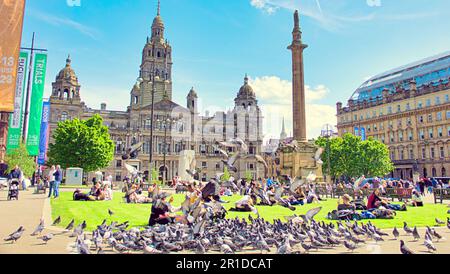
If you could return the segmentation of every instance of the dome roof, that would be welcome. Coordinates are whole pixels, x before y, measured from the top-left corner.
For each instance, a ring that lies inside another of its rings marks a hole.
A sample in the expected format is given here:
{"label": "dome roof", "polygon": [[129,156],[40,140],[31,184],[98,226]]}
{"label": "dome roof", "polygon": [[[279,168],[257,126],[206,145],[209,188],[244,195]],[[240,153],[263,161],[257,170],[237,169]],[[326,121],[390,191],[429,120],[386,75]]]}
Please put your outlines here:
{"label": "dome roof", "polygon": [[255,93],[253,89],[248,83],[249,78],[248,80],[247,74],[244,79],[244,84],[240,89],[238,95],[238,97],[245,97],[256,98],[256,97]]}
{"label": "dome roof", "polygon": [[152,28],[164,28],[164,23],[160,15],[157,15],[154,19],[152,24]]}
{"label": "dome roof", "polygon": [[71,66],[71,63],[70,54],[66,60],[66,66],[61,70],[60,71],[57,77],[57,79],[72,79],[76,80],[77,78],[77,77],[74,70],[73,70]]}

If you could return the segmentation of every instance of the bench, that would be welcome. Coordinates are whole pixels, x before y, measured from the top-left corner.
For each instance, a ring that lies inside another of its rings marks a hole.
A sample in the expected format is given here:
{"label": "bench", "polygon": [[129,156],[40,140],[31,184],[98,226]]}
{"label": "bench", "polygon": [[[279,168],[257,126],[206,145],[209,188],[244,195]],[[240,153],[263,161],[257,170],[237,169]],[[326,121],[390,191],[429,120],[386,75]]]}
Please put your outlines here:
{"label": "bench", "polygon": [[434,187],[433,192],[434,199],[435,205],[439,199],[441,204],[442,204],[444,200],[450,200],[450,189],[435,188]]}
{"label": "bench", "polygon": [[404,199],[411,199],[412,197],[412,193],[413,189],[407,188],[387,188],[386,191],[385,197],[390,198],[391,198],[393,202],[396,198],[400,201],[401,201]]}

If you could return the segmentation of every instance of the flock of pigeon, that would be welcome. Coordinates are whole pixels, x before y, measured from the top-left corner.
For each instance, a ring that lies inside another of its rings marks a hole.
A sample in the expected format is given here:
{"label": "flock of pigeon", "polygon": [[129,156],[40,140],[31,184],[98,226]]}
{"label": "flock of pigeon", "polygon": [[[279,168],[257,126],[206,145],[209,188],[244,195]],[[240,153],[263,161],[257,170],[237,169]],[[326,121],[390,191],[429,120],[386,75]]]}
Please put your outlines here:
{"label": "flock of pigeon", "polygon": [[[312,209],[307,214],[282,222],[279,218],[271,223],[259,217],[255,218],[249,215],[248,219],[223,219],[205,220],[200,224],[192,226],[181,224],[157,225],[153,227],[137,228],[128,229],[128,222],[121,223],[113,222],[108,225],[106,219],[91,233],[86,232],[86,220],[76,226],[73,219],[61,234],[66,234],[70,237],[75,238],[75,246],[78,254],[126,253],[162,254],[175,253],[191,253],[202,254],[212,252],[219,252],[224,254],[247,253],[251,251],[267,252],[281,254],[295,254],[308,253],[313,250],[330,249],[341,246],[352,252],[370,240],[380,242],[391,235],[380,230],[370,222],[364,224],[350,221],[333,223],[317,222],[313,218],[321,209]],[[433,228],[427,227],[424,237],[424,246],[431,252],[437,251],[434,242],[444,238]],[[36,236],[46,244],[55,237],[52,233],[40,236],[45,228],[43,219],[30,236]],[[3,240],[13,244],[21,238],[25,230],[23,225]],[[415,241],[419,241],[421,237],[416,227],[411,228],[404,222],[403,231]],[[404,241],[400,239],[400,251],[404,254],[415,254],[406,245]],[[446,225],[450,230],[450,217],[446,222],[436,219],[436,225]],[[395,239],[399,238],[401,232],[395,227],[392,234]],[[61,216],[53,222],[52,227],[61,223]],[[114,215],[112,211],[108,210],[109,215]]]}

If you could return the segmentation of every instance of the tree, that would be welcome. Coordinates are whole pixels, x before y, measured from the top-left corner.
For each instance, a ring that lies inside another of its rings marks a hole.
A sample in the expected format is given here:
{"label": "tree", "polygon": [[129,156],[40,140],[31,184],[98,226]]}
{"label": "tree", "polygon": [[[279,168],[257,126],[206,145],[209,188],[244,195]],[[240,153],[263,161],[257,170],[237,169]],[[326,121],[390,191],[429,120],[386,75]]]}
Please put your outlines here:
{"label": "tree", "polygon": [[36,163],[34,157],[29,155],[28,151],[25,144],[21,143],[20,143],[18,148],[12,150],[10,154],[9,154],[5,157],[5,161],[8,165],[11,170],[17,165],[18,165],[23,172],[26,177],[31,177],[33,174],[36,168]]}
{"label": "tree", "polygon": [[83,168],[84,172],[92,172],[109,166],[114,156],[114,144],[110,137],[108,127],[104,125],[102,117],[97,114],[86,120],[74,119],[58,123],[58,126],[53,135],[54,143],[49,145],[48,158],[49,156],[49,164],[59,164],[62,168],[77,167]]}
{"label": "tree", "polygon": [[225,166],[224,168],[224,172],[220,179],[222,181],[228,181],[230,179],[231,175],[228,169],[229,168]]}
{"label": "tree", "polygon": [[[323,163],[323,171],[326,173],[328,169],[328,154],[330,154],[331,170],[331,176],[336,177],[342,176],[353,177],[359,177],[363,175],[370,177],[380,177],[384,176],[392,171],[394,167],[389,157],[389,151],[386,145],[372,138],[362,142],[361,137],[360,137],[347,133],[343,137],[329,138],[330,148],[325,150],[322,156]],[[316,141],[316,145],[326,148],[327,142],[326,138],[321,137]]]}
{"label": "tree", "polygon": [[251,182],[253,179],[253,175],[251,171],[247,170],[245,173],[245,178],[247,182]]}

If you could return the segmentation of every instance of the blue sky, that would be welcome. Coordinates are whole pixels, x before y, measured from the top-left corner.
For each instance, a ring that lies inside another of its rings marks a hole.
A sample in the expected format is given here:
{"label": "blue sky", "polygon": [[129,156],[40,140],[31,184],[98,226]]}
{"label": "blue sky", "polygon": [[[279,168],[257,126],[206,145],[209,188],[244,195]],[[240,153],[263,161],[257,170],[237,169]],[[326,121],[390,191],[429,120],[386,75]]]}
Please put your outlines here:
{"label": "blue sky", "polygon": [[[335,105],[337,101],[346,102],[356,88],[367,78],[385,71],[450,49],[450,2],[446,0],[221,0],[161,0],[161,12],[166,28],[166,37],[173,46],[173,75],[174,101],[184,106],[188,92],[193,85],[200,96],[203,110],[225,110],[233,107],[233,100],[243,82],[244,76],[247,72],[264,111],[266,138],[278,136],[281,129],[281,118],[285,117],[289,134],[292,125],[290,100],[291,62],[290,52],[286,49],[290,42],[293,25],[293,10],[300,9],[303,41],[310,46],[305,52],[305,75],[307,88],[308,134],[310,138],[316,137],[324,123],[335,123]],[[49,54],[46,87],[46,96],[51,93],[51,83],[60,69],[64,66],[67,54],[71,53],[73,66],[82,86],[81,97],[89,106],[97,108],[104,101],[110,109],[125,110],[129,100],[129,92],[137,77],[143,48],[156,12],[157,0],[27,0],[22,45],[29,46],[33,30],[37,33],[37,46],[49,49]]]}

